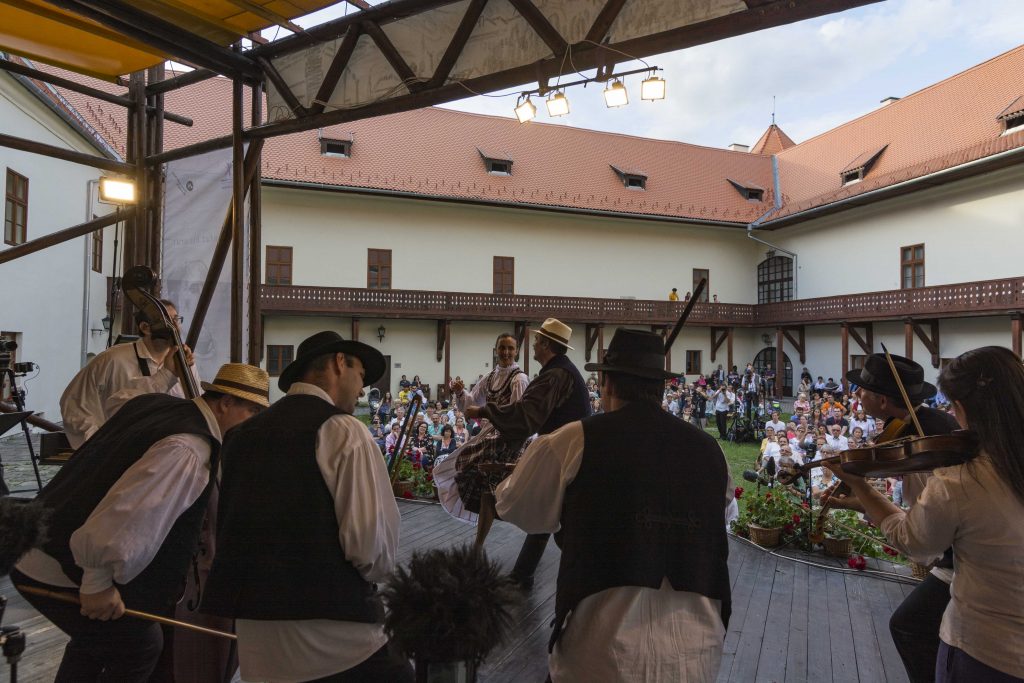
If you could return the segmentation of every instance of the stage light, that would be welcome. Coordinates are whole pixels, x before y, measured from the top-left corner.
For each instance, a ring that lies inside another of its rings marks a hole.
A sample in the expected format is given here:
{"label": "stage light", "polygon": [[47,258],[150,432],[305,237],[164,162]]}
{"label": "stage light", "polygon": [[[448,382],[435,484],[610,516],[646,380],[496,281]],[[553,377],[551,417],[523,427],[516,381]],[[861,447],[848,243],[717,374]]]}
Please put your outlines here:
{"label": "stage light", "polygon": [[665,99],[666,95],[666,84],[665,80],[653,75],[641,82],[641,99],[651,101]]}
{"label": "stage light", "polygon": [[568,114],[570,110],[568,98],[563,93],[557,91],[546,100],[548,115],[552,117],[560,117]]}
{"label": "stage light", "polygon": [[134,181],[110,177],[101,177],[99,184],[99,201],[106,203],[117,204],[131,204],[136,202],[136,198],[135,185]]}
{"label": "stage light", "polygon": [[606,104],[608,108],[619,107],[628,104],[628,97],[626,89],[623,83],[619,80],[614,80],[603,92]]}
{"label": "stage light", "polygon": [[520,124],[530,121],[536,116],[537,110],[528,96],[525,101],[521,101],[514,109],[515,114]]}

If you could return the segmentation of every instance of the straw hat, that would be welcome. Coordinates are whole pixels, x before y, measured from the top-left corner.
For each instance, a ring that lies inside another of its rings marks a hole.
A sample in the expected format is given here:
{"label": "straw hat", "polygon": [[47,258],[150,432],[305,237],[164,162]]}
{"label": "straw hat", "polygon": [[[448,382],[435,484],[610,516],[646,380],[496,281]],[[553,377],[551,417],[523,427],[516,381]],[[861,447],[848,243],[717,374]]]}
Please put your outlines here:
{"label": "straw hat", "polygon": [[576,350],[568,344],[572,333],[572,328],[555,318],[547,318],[536,333],[561,344],[571,350]]}
{"label": "straw hat", "polygon": [[206,391],[211,391],[226,394],[249,401],[264,407],[269,407],[269,377],[267,372],[260,368],[251,365],[238,363],[229,363],[221,366],[212,382],[201,382],[201,387]]}

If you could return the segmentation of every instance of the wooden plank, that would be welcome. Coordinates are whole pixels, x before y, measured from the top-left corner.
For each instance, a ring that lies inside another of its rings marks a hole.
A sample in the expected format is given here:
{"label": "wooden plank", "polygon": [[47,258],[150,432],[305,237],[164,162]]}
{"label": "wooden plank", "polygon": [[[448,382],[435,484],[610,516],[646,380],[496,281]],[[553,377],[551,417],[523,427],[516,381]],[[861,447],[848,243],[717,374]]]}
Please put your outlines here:
{"label": "wooden plank", "polygon": [[755,680],[771,682],[785,680],[789,640],[791,636],[791,621],[793,602],[795,567],[796,563],[784,560],[777,562],[777,568],[771,590],[764,632],[757,663]]}
{"label": "wooden plank", "polygon": [[760,570],[754,581],[739,641],[737,645],[731,675],[732,681],[755,681],[760,651],[765,634],[766,621],[773,585],[776,579],[778,561],[775,556],[765,555]]}
{"label": "wooden plank", "polygon": [[855,682],[859,680],[857,674],[856,653],[854,646],[846,586],[843,575],[836,572],[828,572],[826,579],[828,598],[827,606],[829,626],[829,640],[820,645],[830,648],[832,663],[832,680],[837,683]]}
{"label": "wooden plank", "polygon": [[735,660],[736,649],[743,631],[748,607],[756,578],[766,557],[765,553],[734,539],[730,539],[730,552],[736,551],[746,554],[747,558],[732,590],[732,613],[723,648],[723,655],[719,675],[719,681],[731,681],[731,670]]}
{"label": "wooden plank", "polygon": [[807,624],[807,656],[806,665],[808,673],[808,680],[830,683],[833,679],[832,673],[831,638],[829,627],[829,611],[831,604],[827,583],[828,571],[817,567],[808,567],[808,602],[809,606]]}
{"label": "wooden plank", "polygon": [[794,563],[794,570],[790,624],[790,629],[786,654],[785,681],[795,683],[802,683],[808,680],[808,672],[807,659],[808,648],[809,590],[809,574],[808,565],[801,563]]}
{"label": "wooden plank", "polygon": [[909,680],[889,630],[889,621],[894,608],[892,604],[892,597],[898,594],[897,605],[903,600],[902,593],[894,582],[887,581],[880,585],[873,581],[865,584],[869,609],[871,613],[877,642],[885,674],[885,679],[890,683],[908,683]]}
{"label": "wooden plank", "polygon": [[846,575],[845,579],[856,663],[858,680],[886,680],[885,669],[882,661],[880,649],[874,626],[874,619],[868,601],[868,593],[872,591],[867,588],[865,577],[857,575]]}

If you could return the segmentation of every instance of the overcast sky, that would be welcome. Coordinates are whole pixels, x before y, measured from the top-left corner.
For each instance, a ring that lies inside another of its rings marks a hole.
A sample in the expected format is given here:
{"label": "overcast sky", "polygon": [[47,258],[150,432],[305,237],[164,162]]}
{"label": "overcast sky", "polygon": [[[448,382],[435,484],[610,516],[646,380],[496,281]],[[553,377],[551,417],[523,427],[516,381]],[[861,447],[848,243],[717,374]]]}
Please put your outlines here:
{"label": "overcast sky", "polygon": [[[888,0],[873,5],[646,59],[648,63],[662,67],[667,83],[668,99],[656,103],[639,101],[639,75],[627,79],[631,104],[618,110],[604,107],[600,86],[576,87],[567,91],[573,113],[565,117],[550,120],[538,100],[538,120],[568,125],[722,147],[734,142],[752,145],[770,123],[774,95],[777,124],[798,143],[876,108],[885,96],[905,96],[1024,43],[1024,0]],[[500,98],[476,97],[444,105],[466,111],[511,116],[516,96]],[[314,24],[341,13],[336,9],[309,16]],[[615,67],[620,71],[641,65],[637,61]]]}

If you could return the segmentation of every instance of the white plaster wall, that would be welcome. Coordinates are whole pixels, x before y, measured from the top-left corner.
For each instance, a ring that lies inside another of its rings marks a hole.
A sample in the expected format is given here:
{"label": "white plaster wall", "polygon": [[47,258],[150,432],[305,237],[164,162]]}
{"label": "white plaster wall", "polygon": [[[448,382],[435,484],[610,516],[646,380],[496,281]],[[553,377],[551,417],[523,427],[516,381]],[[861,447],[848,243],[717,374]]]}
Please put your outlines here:
{"label": "white plaster wall", "polygon": [[773,232],[758,232],[759,236],[799,255],[799,299],[900,288],[900,247],[924,243],[926,286],[971,281],[1015,277],[1024,275],[1024,169],[1017,167],[930,189]]}
{"label": "white plaster wall", "polygon": [[263,208],[264,244],[293,247],[293,278],[296,285],[366,287],[367,248],[392,249],[393,288],[477,292],[492,292],[492,256],[515,256],[515,292],[523,294],[618,298],[664,299],[673,286],[682,294],[692,287],[692,268],[710,268],[710,292],[724,302],[756,302],[756,258],[763,250],[737,230],[424,201],[272,187],[265,187]]}
{"label": "white plaster wall", "polygon": [[[27,385],[27,406],[54,421],[60,421],[58,400],[66,385],[79,369],[85,352],[97,352],[105,346],[105,336],[88,332],[91,327],[102,329],[105,276],[92,273],[88,253],[90,237],[86,235],[0,266],[0,280],[3,284],[0,311],[0,330],[21,332],[18,360],[38,362],[41,371]],[[29,197],[27,239],[31,240],[86,221],[88,182],[99,178],[101,172],[90,167],[0,147],[0,183],[5,183],[7,167],[29,179]],[[10,76],[0,73],[0,132],[92,154],[98,153]],[[84,296],[86,277],[89,284],[89,309],[84,350],[82,341]],[[106,214],[109,208],[94,203],[93,214]],[[104,249],[104,261],[110,264],[112,245]],[[0,250],[10,248],[0,242]]]}

